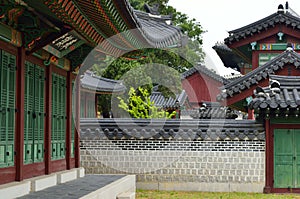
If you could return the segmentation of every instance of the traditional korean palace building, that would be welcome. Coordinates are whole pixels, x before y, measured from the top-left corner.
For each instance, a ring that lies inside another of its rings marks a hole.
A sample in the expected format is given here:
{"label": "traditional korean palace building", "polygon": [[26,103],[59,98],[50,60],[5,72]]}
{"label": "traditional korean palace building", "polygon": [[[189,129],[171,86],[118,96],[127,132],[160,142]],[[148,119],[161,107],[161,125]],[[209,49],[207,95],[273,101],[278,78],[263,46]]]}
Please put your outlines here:
{"label": "traditional korean palace building", "polygon": [[[287,3],[284,8],[281,4],[278,8],[277,12],[260,20],[253,23],[229,32],[229,37],[225,38],[225,42],[224,45],[217,44],[214,48],[222,60],[225,66],[233,68],[241,72],[244,76],[221,87],[221,94],[217,95],[217,100],[224,104],[248,113],[249,119],[254,118],[253,111],[248,109],[248,105],[252,98],[253,92],[257,85],[261,85],[264,86],[268,84],[268,74],[287,75],[299,75],[298,66],[292,67],[291,66],[287,67],[279,66],[277,62],[282,58],[288,58],[290,53],[295,54],[299,51],[300,25],[300,17],[288,7]],[[290,43],[295,52],[284,52],[287,48],[287,43]],[[276,58],[273,62],[268,62]]]}
{"label": "traditional korean palace building", "polygon": [[248,112],[248,119],[255,119],[263,123],[266,131],[265,158],[265,184],[264,193],[277,192],[300,192],[299,158],[300,150],[299,144],[300,130],[299,110],[300,100],[299,86],[300,78],[300,57],[299,53],[300,47],[300,16],[295,13],[286,3],[285,7],[279,4],[277,12],[258,21],[235,30],[229,32],[229,37],[226,38],[224,44],[217,44],[214,48],[221,58],[225,66],[234,68],[242,73],[243,76],[221,87],[221,91],[217,98],[220,103],[241,111]]}
{"label": "traditional korean palace building", "polygon": [[197,108],[201,106],[203,102],[216,102],[217,96],[219,93],[219,87],[220,87],[230,82],[231,81],[221,76],[209,69],[204,65],[197,65],[182,74],[182,86],[183,88],[186,92],[188,96],[189,100],[190,103],[193,108]]}
{"label": "traditional korean palace building", "polygon": [[[79,108],[72,114],[72,106],[79,107],[80,96],[79,92],[80,82],[75,80],[77,72],[84,60],[91,50],[97,46],[96,58],[102,59],[106,54],[117,56],[143,47],[164,48],[181,46],[183,36],[181,30],[177,27],[170,25],[171,17],[136,11],[130,6],[127,0],[96,1],[60,0],[8,0],[0,3],[0,118],[0,184],[16,181],[22,181],[29,178],[80,167],[78,126],[79,128]],[[117,38],[111,42],[103,42],[108,38],[117,34]],[[72,88],[76,88],[76,100],[72,100]],[[133,29],[137,29],[132,33],[118,34]],[[74,123],[73,114],[76,119]]]}
{"label": "traditional korean palace building", "polygon": [[273,192],[300,192],[299,159],[300,149],[299,145],[300,137],[299,110],[300,104],[300,76],[287,76],[269,75],[270,85],[264,88],[258,87],[255,93],[255,97],[250,104],[250,108],[255,110],[257,115],[257,119],[264,123],[266,134],[266,176],[264,192],[268,193]]}

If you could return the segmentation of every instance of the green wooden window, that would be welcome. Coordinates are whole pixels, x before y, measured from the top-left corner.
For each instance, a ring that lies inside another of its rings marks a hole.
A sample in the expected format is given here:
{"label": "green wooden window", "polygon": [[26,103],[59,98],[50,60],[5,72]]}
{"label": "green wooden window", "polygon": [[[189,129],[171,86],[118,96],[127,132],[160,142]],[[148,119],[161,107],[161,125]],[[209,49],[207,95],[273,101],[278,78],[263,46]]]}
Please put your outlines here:
{"label": "green wooden window", "polygon": [[299,146],[300,140],[300,129],[275,129],[274,132],[274,188],[300,188],[300,144]]}
{"label": "green wooden window", "polygon": [[261,66],[265,64],[266,63],[279,55],[278,53],[263,53],[259,54],[259,66]]}
{"label": "green wooden window", "polygon": [[15,122],[15,103],[16,67],[16,57],[4,51],[0,51],[0,167],[6,167],[14,165],[14,144]]}
{"label": "green wooden window", "polygon": [[57,74],[53,73],[52,76],[52,123],[51,142],[52,150],[51,157],[53,160],[57,159],[61,159],[65,158],[65,150],[66,146],[65,142],[66,138],[66,104],[66,78]]}
{"label": "green wooden window", "polygon": [[44,90],[45,82],[45,74],[44,69],[34,64],[29,62],[25,62],[25,74],[26,72],[25,81],[25,101],[24,134],[24,164],[28,163],[39,162],[43,161],[44,157],[44,119],[45,115],[44,108],[44,98],[45,94]]}

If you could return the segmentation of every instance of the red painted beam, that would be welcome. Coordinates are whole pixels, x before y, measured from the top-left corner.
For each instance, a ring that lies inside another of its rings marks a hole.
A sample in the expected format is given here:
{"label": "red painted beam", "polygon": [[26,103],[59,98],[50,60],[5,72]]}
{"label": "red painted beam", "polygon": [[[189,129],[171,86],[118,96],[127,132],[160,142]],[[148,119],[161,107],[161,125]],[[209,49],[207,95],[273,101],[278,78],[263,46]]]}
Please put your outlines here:
{"label": "red painted beam", "polygon": [[278,25],[272,28],[268,28],[267,30],[257,34],[257,33],[250,37],[245,38],[238,41],[232,42],[234,43],[228,44],[229,49],[230,48],[235,48],[250,44],[250,43],[261,40],[267,37],[269,37],[273,35],[278,33],[280,30],[282,33],[282,25]]}
{"label": "red painted beam", "polygon": [[27,164],[23,166],[23,173],[24,179],[33,178],[31,177],[41,176],[45,174],[45,163],[43,162],[39,162],[37,163]]}
{"label": "red painted beam", "polygon": [[53,160],[51,163],[51,169],[52,169],[51,171],[52,173],[60,171],[62,171],[66,170],[66,161],[65,159],[62,159],[58,160]]}
{"label": "red painted beam", "polygon": [[18,47],[17,60],[17,68],[16,89],[16,109],[17,107],[16,119],[15,124],[16,122],[15,141],[15,149],[16,153],[15,157],[16,171],[16,181],[22,181],[24,177],[23,176],[23,170],[24,142],[24,116],[25,102],[24,104],[25,94],[25,48],[21,47],[19,49]]}
{"label": "red painted beam", "polygon": [[3,184],[4,184],[15,181],[16,177],[16,167],[9,167],[5,168],[0,168],[0,185]]}
{"label": "red painted beam", "polygon": [[234,41],[233,43],[229,44],[228,45],[229,48],[235,48],[250,44],[251,43],[257,41],[259,41],[271,36],[275,35],[279,32],[283,32],[285,34],[298,38],[300,38],[300,31],[284,25],[279,25],[281,24],[274,26],[276,27],[268,28],[267,30],[260,33],[257,33],[250,37],[245,38],[238,41]]}

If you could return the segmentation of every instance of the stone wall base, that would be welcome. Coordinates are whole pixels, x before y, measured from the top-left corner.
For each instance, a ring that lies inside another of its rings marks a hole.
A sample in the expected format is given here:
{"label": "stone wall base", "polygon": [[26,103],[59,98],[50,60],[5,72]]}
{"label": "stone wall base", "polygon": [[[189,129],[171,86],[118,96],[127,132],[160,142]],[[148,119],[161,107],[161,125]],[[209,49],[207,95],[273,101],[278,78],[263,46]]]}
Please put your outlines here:
{"label": "stone wall base", "polygon": [[191,191],[212,192],[242,192],[263,193],[264,183],[208,183],[186,182],[137,182],[137,189],[152,190],[156,190],[177,191]]}

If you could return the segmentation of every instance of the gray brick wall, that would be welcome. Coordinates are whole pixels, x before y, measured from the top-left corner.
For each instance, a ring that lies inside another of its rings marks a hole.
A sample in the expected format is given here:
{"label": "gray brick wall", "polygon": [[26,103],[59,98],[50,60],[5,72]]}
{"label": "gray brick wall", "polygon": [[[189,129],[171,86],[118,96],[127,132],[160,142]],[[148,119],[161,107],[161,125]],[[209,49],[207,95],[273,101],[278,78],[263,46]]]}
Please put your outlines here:
{"label": "gray brick wall", "polygon": [[118,140],[113,141],[109,140],[83,140],[81,144],[81,162],[87,173],[110,174],[122,173],[137,174],[138,181],[145,182],[211,182],[228,182],[243,183],[264,182],[264,142],[260,141],[181,141],[172,141]]}
{"label": "gray brick wall", "polygon": [[[143,185],[142,188],[157,189],[179,189],[197,191],[246,191],[261,192],[263,188],[265,176],[265,145],[263,128],[258,124],[249,122],[240,124],[234,120],[233,125],[228,122],[224,126],[220,127],[216,125],[211,127],[214,132],[221,132],[212,136],[211,130],[206,127],[204,122],[202,122],[203,127],[198,125],[198,129],[192,129],[187,125],[179,130],[170,128],[175,125],[173,120],[171,125],[166,124],[163,130],[158,129],[150,130],[159,134],[154,134],[150,136],[143,136],[148,130],[131,130],[129,124],[126,129],[120,130],[115,123],[108,122],[100,127],[91,122],[87,122],[85,127],[81,129],[81,164],[85,168],[87,173],[96,174],[133,174],[137,175],[137,183]],[[204,139],[200,136],[186,136],[200,130],[202,134],[204,131],[210,139]],[[167,132],[172,132],[172,136],[165,136]],[[131,136],[132,132],[140,136]]]}

